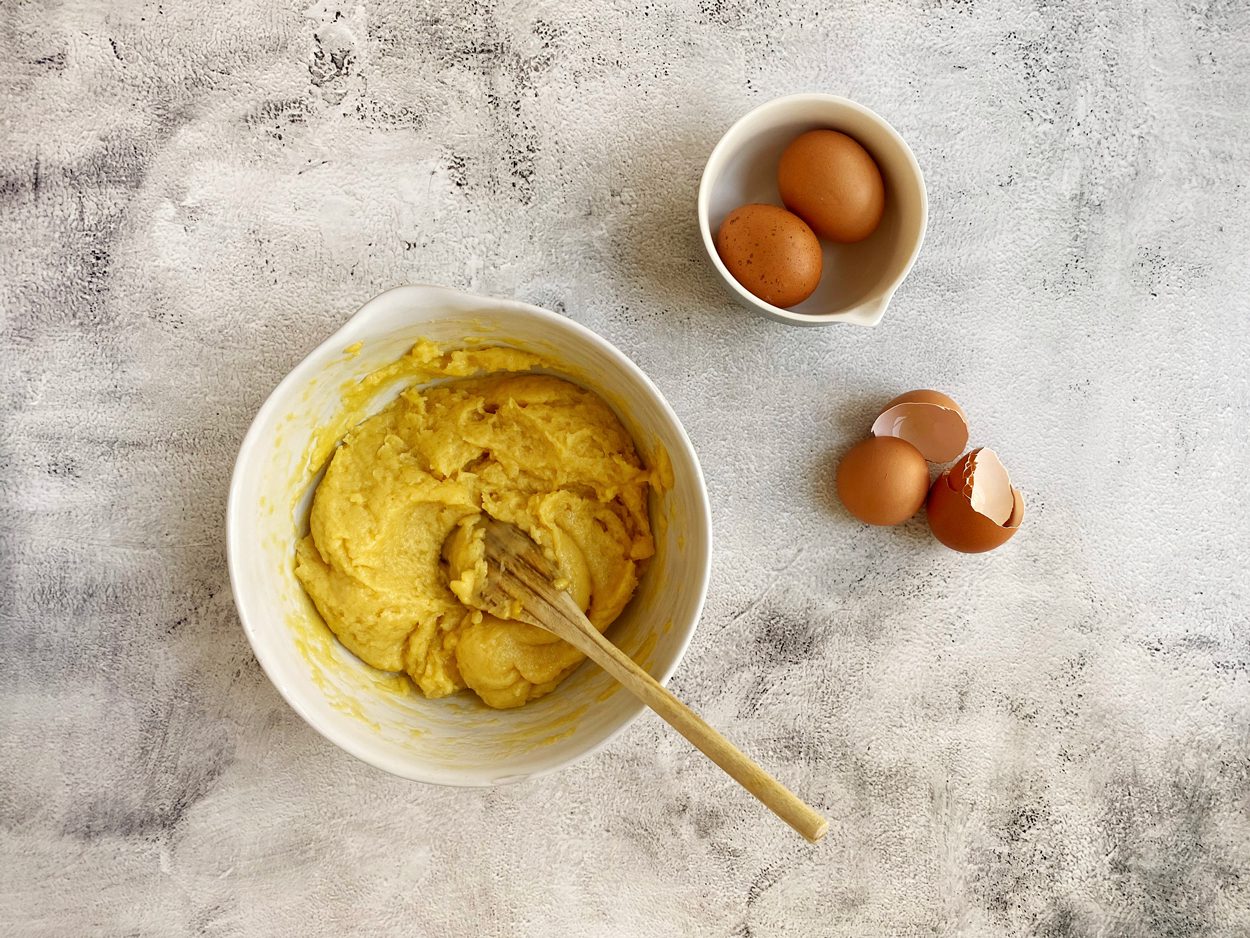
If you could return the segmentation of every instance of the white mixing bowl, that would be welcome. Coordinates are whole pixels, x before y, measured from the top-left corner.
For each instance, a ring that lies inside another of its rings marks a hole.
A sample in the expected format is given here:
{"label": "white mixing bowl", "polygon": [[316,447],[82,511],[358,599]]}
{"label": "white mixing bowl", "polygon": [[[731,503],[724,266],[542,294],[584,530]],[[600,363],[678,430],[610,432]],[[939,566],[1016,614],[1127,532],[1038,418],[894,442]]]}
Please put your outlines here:
{"label": "white mixing bowl", "polygon": [[[691,444],[673,411],[650,380],[613,345],[569,319],[530,305],[427,286],[404,286],[375,297],[301,363],[279,385],[259,411],[241,447],[232,480],[227,515],[229,572],[240,619],[260,663],[283,697],[318,732],[353,755],[381,769],[412,780],[460,786],[488,786],[560,769],[600,748],[635,719],[644,707],[594,665],[584,664],[551,694],[514,711],[490,710],[469,694],[428,701],[403,675],[388,675],[363,664],[337,642],[319,617],[294,575],[294,546],[307,529],[307,510],[321,467],[307,465],[310,439],[341,410],[341,389],[403,355],[419,338],[454,347],[474,340],[529,350],[553,362],[556,371],[597,392],[616,410],[649,466],[662,446],[671,461],[675,483],[670,490],[652,495],[651,511],[658,548],[631,603],[607,634],[662,682],[676,669],[697,625],[707,589],[711,554],[709,509],[704,479]],[[401,386],[381,387],[367,412],[375,412],[395,397]]]}

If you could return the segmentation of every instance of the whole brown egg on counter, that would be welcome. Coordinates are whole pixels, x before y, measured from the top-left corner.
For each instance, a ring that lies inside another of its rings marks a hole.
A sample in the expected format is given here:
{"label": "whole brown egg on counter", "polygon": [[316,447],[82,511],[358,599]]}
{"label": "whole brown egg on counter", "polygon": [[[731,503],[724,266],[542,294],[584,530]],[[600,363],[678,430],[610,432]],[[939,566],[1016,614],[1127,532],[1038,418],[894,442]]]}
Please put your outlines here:
{"label": "whole brown egg on counter", "polygon": [[810,228],[801,218],[777,206],[757,203],[742,205],[726,216],[717,233],[715,241],[717,252],[730,273],[742,287],[758,298],[781,308],[797,305],[811,295],[819,283],[823,265],[822,251],[818,240]]}
{"label": "whole brown egg on counter", "polygon": [[906,440],[887,436],[870,436],[858,444],[845,455],[837,468],[836,485],[839,497],[850,513],[865,523],[884,526],[900,524],[915,515],[922,505],[929,490],[929,471],[927,462],[919,450]]}

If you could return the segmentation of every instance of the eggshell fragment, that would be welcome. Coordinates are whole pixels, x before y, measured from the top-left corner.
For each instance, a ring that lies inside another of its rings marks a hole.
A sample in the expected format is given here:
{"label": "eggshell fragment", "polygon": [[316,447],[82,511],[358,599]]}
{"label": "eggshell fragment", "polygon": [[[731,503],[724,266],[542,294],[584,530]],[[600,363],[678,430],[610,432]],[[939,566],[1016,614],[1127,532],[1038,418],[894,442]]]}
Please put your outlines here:
{"label": "eggshell fragment", "polygon": [[980,449],[973,453],[968,463],[968,473],[967,493],[973,508],[999,525],[1004,525],[1010,518],[1014,505],[1014,494],[1007,471],[995,453],[989,449]]}
{"label": "eggshell fragment", "polygon": [[968,441],[968,423],[962,408],[949,396],[933,390],[915,390],[898,396],[889,402],[873,424],[871,431],[874,436],[887,436],[903,439],[911,443],[931,462],[945,463],[955,458],[962,452]]}
{"label": "eggshell fragment", "polygon": [[850,513],[865,523],[885,526],[898,524],[912,517],[924,503],[929,481],[929,468],[923,456],[909,442],[891,437],[868,437],[849,451],[838,466],[836,482],[839,497]]}
{"label": "eggshell fragment", "polygon": [[1011,486],[1006,470],[991,449],[977,449],[969,453],[935,481],[928,495],[927,511],[930,527],[936,538],[948,548],[967,553],[985,552],[1000,546],[1013,536],[1023,519],[1024,505],[1022,494]]}

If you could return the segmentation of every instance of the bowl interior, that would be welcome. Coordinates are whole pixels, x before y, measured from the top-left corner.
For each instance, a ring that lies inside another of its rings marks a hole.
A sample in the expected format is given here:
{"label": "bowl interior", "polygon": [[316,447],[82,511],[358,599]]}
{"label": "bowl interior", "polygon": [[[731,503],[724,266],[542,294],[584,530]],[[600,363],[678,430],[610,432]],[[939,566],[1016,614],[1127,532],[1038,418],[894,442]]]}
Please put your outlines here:
{"label": "bowl interior", "polygon": [[[259,414],[240,453],[231,492],[229,545],[231,574],[241,618],[263,667],[292,706],[325,736],[366,761],[404,777],[447,784],[489,785],[557,768],[597,748],[641,711],[641,705],[593,665],[584,664],[550,695],[515,711],[491,711],[470,694],[429,701],[403,676],[382,673],[362,663],[338,643],[321,620],[294,575],[293,545],[307,530],[307,509],[322,467],[308,465],[308,441],[339,413],[341,388],[401,356],[421,337],[454,347],[475,340],[527,349],[558,363],[553,370],[599,393],[617,411],[649,466],[663,446],[674,468],[674,488],[652,496],[651,510],[658,548],[632,601],[608,635],[661,681],[675,669],[697,622],[706,589],[710,536],[702,476],[686,436],[656,389],[611,346],[562,317],[526,306],[417,287],[397,289],[377,299],[288,376]],[[380,389],[361,417],[377,411],[402,389],[400,385]]]}
{"label": "bowl interior", "polygon": [[[923,236],[925,194],[920,172],[906,144],[880,118],[846,100],[822,95],[801,95],[772,102],[748,114],[726,134],[709,161],[701,193],[701,220],[709,246],[726,215],[743,203],[760,202],[782,205],[776,179],[778,163],[785,147],[799,135],[811,129],[834,129],[850,135],[869,151],[881,171],[885,187],[885,208],[880,226],[866,240],[849,245],[822,241],[824,268],[819,285],[810,297],[787,312],[821,316],[840,313],[891,293],[905,275]],[[713,262],[733,287],[732,277],[714,255]],[[766,305],[738,288],[752,305]]]}

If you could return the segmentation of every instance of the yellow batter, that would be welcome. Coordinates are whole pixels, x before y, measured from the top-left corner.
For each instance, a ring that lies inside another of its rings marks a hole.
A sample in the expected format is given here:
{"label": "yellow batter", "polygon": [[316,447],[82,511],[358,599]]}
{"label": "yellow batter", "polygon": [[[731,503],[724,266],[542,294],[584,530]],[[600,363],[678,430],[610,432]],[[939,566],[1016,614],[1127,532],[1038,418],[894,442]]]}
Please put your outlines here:
{"label": "yellow batter", "polygon": [[439,557],[448,534],[484,513],[519,526],[550,552],[571,593],[601,632],[618,616],[634,593],[643,562],[655,553],[647,509],[648,486],[658,482],[640,461],[631,438],[601,398],[561,378],[525,372],[543,363],[533,356],[498,347],[441,354],[429,343],[420,343],[407,358],[426,377],[496,372],[403,392],[393,404],[346,433],[312,499],[309,534],[297,546],[296,573],[328,625],[348,649],[373,667],[407,672],[427,697],[441,697],[469,687],[490,707],[513,708],[548,693],[581,662],[583,655],[541,629],[469,610],[451,591]]}

